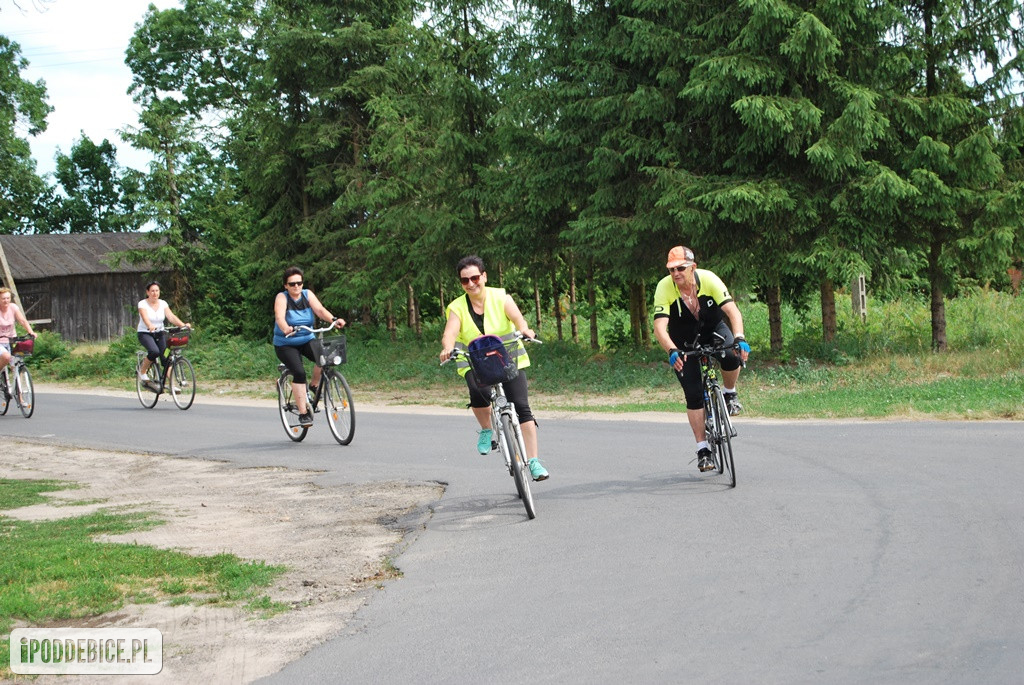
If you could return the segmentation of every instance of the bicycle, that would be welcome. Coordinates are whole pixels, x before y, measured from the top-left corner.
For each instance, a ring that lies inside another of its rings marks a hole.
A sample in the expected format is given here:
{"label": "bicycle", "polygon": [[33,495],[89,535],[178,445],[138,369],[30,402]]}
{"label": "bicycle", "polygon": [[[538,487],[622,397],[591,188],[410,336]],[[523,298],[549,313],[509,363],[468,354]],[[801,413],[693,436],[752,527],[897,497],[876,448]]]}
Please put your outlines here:
{"label": "bicycle", "polygon": [[[16,402],[24,418],[30,418],[34,412],[34,389],[30,373],[24,358],[31,355],[34,347],[34,338],[30,336],[24,336],[9,339],[11,350],[10,361],[0,373],[0,415],[6,415],[12,398]],[[10,391],[12,386],[10,372],[14,370],[13,395]]]}
{"label": "bicycle", "polygon": [[[717,367],[711,362],[711,358],[733,350],[734,346],[724,347],[717,343],[709,345],[699,346],[692,351],[678,351],[685,356],[699,356],[704,394],[705,424],[706,439],[711,451],[716,470],[721,474],[728,468],[730,475],[730,487],[736,487],[736,476],[731,439],[738,434],[733,426],[719,381]],[[716,333],[716,337],[723,341],[722,337]]]}
{"label": "bicycle", "polygon": [[[354,437],[355,421],[354,405],[349,385],[337,367],[346,362],[346,339],[343,334],[324,340],[322,334],[336,327],[333,323],[327,327],[316,329],[306,326],[297,326],[295,330],[303,330],[317,334],[321,349],[318,358],[318,364],[323,370],[321,380],[314,393],[307,392],[307,402],[314,413],[318,413],[321,400],[326,406],[326,414],[332,435],[339,444],[348,445]],[[279,375],[277,382],[280,417],[286,433],[292,441],[301,442],[310,428],[300,424],[298,410],[292,390],[293,374],[284,364],[278,364]]]}
{"label": "bicycle", "polygon": [[149,367],[145,381],[138,375],[147,352],[141,350],[137,351],[137,358],[135,378],[138,399],[144,408],[151,408],[155,406],[161,393],[169,391],[175,405],[182,410],[187,410],[192,406],[195,395],[195,373],[192,363],[183,355],[183,350],[189,343],[191,328],[185,327],[173,327],[164,329],[167,336],[167,347],[165,352]]}
{"label": "bicycle", "polygon": [[[529,484],[530,476],[524,440],[515,408],[505,395],[501,382],[489,386],[491,434],[496,436],[499,449],[504,459],[507,470],[514,480],[518,496],[522,501],[529,520],[536,518],[536,510]],[[467,351],[455,347],[447,361],[441,363],[442,366],[459,357],[464,357],[469,361],[471,368],[475,369],[472,357]],[[516,331],[516,339],[541,344],[539,339],[526,337]],[[511,357],[513,365],[515,358]]]}

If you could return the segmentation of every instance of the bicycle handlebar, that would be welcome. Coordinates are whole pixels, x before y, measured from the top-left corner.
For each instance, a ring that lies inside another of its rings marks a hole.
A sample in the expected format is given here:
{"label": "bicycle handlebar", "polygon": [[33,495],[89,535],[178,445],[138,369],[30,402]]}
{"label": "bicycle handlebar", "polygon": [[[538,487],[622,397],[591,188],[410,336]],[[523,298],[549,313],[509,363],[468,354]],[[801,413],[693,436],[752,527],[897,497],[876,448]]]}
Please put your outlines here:
{"label": "bicycle handlebar", "polygon": [[327,327],[319,328],[313,328],[305,325],[301,325],[293,327],[293,331],[284,337],[290,337],[300,330],[316,334],[324,333],[331,330],[336,327],[337,324],[340,319],[336,319],[330,323]]}
{"label": "bicycle handlebar", "polygon": [[[443,366],[460,356],[468,356],[469,353],[459,348],[454,348],[448,352],[450,356],[444,361],[439,364],[439,366]],[[519,331],[515,331],[515,339],[536,344],[544,344],[539,338],[530,338]]]}

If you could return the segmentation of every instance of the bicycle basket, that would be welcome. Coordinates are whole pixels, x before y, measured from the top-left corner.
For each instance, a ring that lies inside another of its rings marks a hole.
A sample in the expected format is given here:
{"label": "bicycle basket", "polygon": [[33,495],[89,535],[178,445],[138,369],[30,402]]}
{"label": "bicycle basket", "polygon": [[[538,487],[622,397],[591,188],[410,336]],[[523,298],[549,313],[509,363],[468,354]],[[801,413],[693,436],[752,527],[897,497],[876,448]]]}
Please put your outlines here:
{"label": "bicycle basket", "polygon": [[478,382],[483,385],[492,385],[513,380],[518,376],[517,360],[505,346],[499,337],[491,335],[485,335],[477,338],[469,343],[468,348],[470,364],[476,375]]}
{"label": "bicycle basket", "polygon": [[343,334],[322,341],[322,349],[318,359],[318,365],[322,367],[343,364],[347,361],[346,338]]}
{"label": "bicycle basket", "polygon": [[12,352],[24,356],[30,355],[33,353],[34,345],[34,339],[29,338],[23,340],[13,341],[12,348]]}
{"label": "bicycle basket", "polygon": [[189,342],[190,332],[189,328],[177,331],[171,331],[168,335],[168,339],[167,344],[169,348],[181,348],[187,346]]}

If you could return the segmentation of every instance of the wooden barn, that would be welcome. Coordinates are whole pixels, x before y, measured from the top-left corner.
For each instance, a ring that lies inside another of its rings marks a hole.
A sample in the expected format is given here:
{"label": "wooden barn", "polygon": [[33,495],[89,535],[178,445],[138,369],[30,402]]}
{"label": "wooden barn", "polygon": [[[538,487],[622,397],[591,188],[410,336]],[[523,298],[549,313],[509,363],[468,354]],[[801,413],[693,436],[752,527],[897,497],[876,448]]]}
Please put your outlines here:
{"label": "wooden barn", "polygon": [[137,302],[145,296],[144,286],[153,276],[150,266],[111,262],[110,254],[154,245],[144,236],[132,233],[89,234],[0,235],[0,255],[3,259],[2,277],[4,284],[16,291],[26,316],[36,327],[55,331],[68,341],[103,341],[120,337],[126,328],[135,329],[138,319]]}

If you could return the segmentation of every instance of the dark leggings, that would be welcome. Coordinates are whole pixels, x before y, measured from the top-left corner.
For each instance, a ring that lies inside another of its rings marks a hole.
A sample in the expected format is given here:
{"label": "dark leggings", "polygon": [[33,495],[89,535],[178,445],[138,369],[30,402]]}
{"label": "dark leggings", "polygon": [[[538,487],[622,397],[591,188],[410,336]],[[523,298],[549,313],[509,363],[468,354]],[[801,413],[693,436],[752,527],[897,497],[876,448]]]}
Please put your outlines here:
{"label": "dark leggings", "polygon": [[152,332],[137,332],[138,340],[147,351],[147,358],[150,362],[154,362],[161,357],[166,348],[166,336],[164,331]]}
{"label": "dark leggings", "polygon": [[293,374],[293,382],[299,384],[307,384],[307,377],[302,360],[302,356],[316,363],[319,346],[315,339],[298,346],[275,346],[275,352],[278,358]]}
{"label": "dark leggings", "polygon": [[[694,410],[704,408],[703,391],[700,368],[700,360],[698,355],[693,355],[685,358],[682,372],[675,373],[684,391],[687,409]],[[723,371],[732,371],[740,367],[742,362],[739,356],[730,351],[713,357],[718,360]],[[716,330],[726,339],[722,346],[732,345],[733,336],[723,321]]]}
{"label": "dark leggings", "polygon": [[[520,370],[516,379],[502,384],[507,398],[514,404],[520,423],[525,423],[531,421],[536,422],[529,405],[527,380],[525,370]],[[470,395],[470,407],[479,408],[490,407],[490,401],[488,396],[477,382],[474,372],[471,368],[465,376]],[[487,389],[490,386],[482,386]]]}

